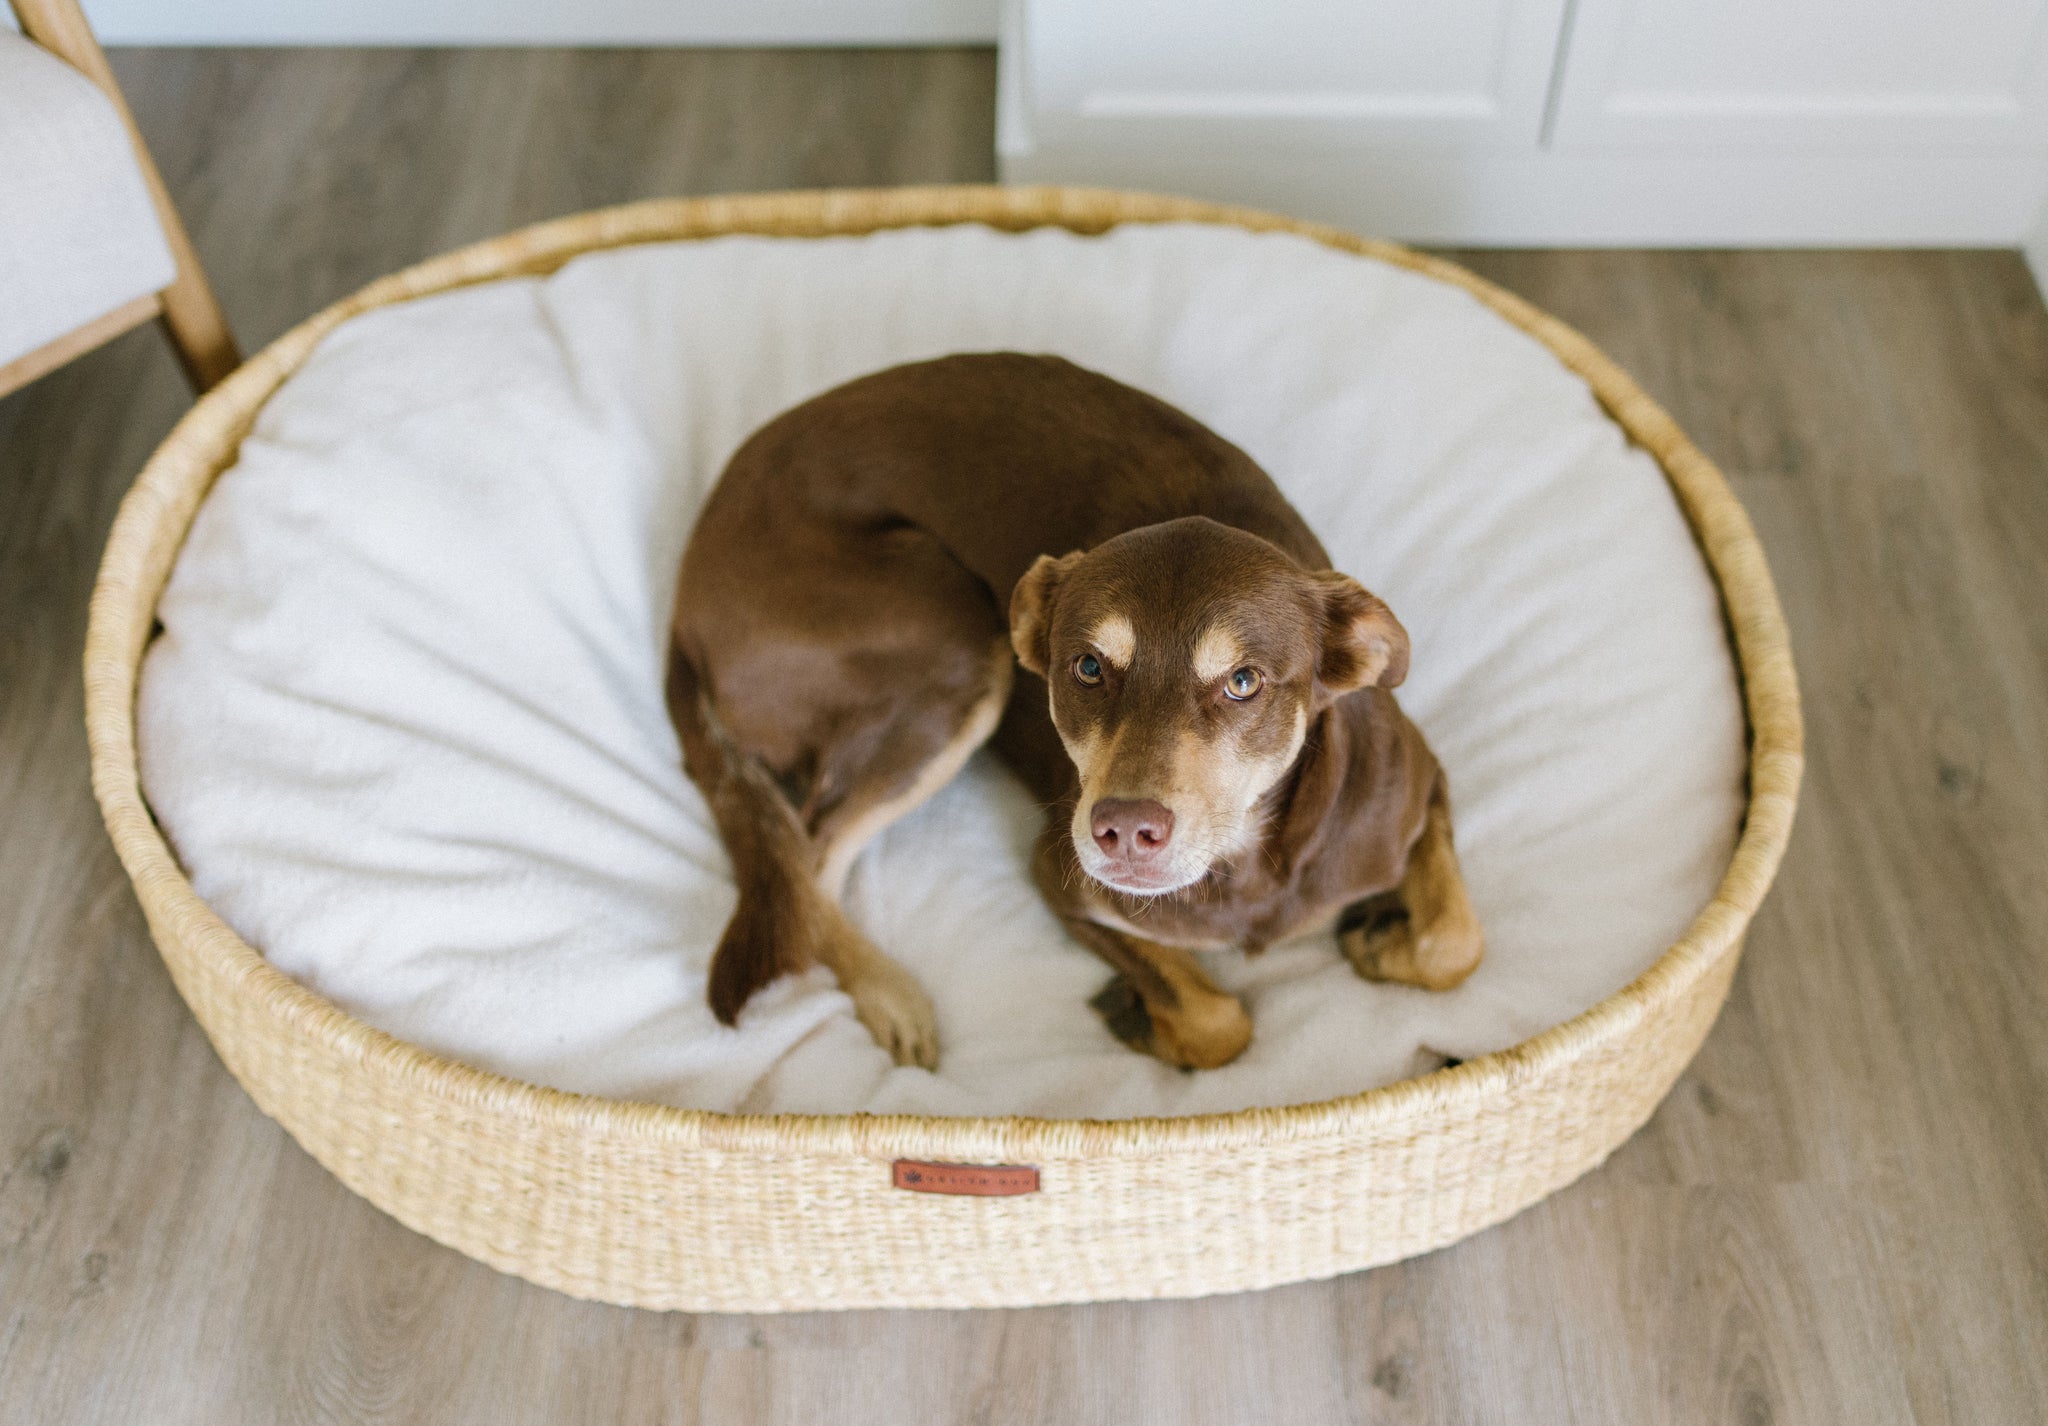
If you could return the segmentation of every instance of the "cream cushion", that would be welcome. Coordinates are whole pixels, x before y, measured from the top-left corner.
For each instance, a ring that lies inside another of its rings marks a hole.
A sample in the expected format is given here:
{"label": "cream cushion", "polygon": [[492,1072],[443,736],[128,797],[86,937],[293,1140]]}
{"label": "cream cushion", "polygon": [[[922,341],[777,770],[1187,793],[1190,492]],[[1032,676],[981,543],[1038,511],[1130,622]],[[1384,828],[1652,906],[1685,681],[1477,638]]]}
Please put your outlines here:
{"label": "cream cushion", "polygon": [[142,295],[160,290],[172,281],[175,269],[123,123],[107,95],[74,68],[17,34],[0,30],[0,365],[31,352]]}

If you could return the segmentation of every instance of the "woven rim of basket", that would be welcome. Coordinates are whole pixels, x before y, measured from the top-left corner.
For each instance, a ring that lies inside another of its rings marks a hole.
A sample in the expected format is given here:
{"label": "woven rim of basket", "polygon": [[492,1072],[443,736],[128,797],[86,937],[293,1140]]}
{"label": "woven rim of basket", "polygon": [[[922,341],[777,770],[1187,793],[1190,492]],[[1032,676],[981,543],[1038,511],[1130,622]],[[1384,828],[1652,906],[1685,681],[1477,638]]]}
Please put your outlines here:
{"label": "woven rim of basket", "polygon": [[[950,186],[783,193],[650,201],[561,218],[456,250],[376,281],[289,330],[191,408],[155,453],[120,506],[92,598],[84,667],[93,786],[116,850],[156,928],[171,927],[180,953],[199,957],[278,1027],[328,1045],[351,1061],[455,1103],[529,1122],[712,1146],[882,1150],[934,1156],[996,1143],[1011,1151],[1077,1149],[1109,1155],[1320,1136],[1453,1109],[1626,1038],[1649,1012],[1685,995],[1739,947],[1747,924],[1767,891],[1788,841],[1803,767],[1802,719],[1787,631],[1774,587],[1749,518],[1718,470],[1631,378],[1575,330],[1447,260],[1263,212],[1156,195],[1057,187]],[[340,322],[373,308],[476,282],[550,272],[582,252],[649,242],[743,234],[823,238],[900,227],[976,223],[1013,231],[1053,225],[1090,235],[1124,223],[1190,222],[1302,235],[1331,247],[1413,270],[1460,288],[1545,345],[1588,384],[1609,415],[1661,464],[1719,586],[1736,657],[1749,729],[1748,802],[1740,838],[1720,886],[1683,935],[1634,981],[1578,1016],[1515,1046],[1420,1078],[1313,1104],[1178,1117],[1105,1121],[1019,1117],[740,1115],[578,1095],[506,1078],[429,1052],[372,1028],[274,968],[196,895],[143,800],[135,744],[135,685],[159,598],[198,507],[267,399]]]}

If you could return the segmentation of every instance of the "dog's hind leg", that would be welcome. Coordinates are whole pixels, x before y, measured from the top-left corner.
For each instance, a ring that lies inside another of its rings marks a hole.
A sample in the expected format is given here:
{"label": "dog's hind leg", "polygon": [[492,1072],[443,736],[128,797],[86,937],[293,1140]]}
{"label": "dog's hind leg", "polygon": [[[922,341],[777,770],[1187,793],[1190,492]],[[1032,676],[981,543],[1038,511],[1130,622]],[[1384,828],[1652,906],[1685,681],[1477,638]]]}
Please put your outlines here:
{"label": "dog's hind leg", "polygon": [[914,716],[901,717],[877,740],[874,751],[857,769],[828,769],[827,778],[841,786],[830,807],[815,817],[812,834],[819,853],[818,885],[836,902],[860,853],[881,833],[922,804],[959,773],[973,753],[991,738],[1007,706],[1015,664],[1007,634],[995,641],[978,675],[952,699],[939,704],[927,698]]}
{"label": "dog's hind leg", "polygon": [[670,710],[679,732],[686,771],[704,794],[732,860],[739,900],[712,959],[707,999],[720,1022],[733,1024],[750,995],[778,976],[819,962],[831,967],[875,1041],[899,1063],[935,1068],[939,1050],[931,1003],[914,979],[855,929],[817,883],[818,852],[808,831],[764,764],[735,745],[722,726],[693,665],[678,651],[672,651],[667,687]]}
{"label": "dog's hind leg", "polygon": [[1484,933],[1467,894],[1453,844],[1449,804],[1441,776],[1430,798],[1422,833],[1411,850],[1402,882],[1396,889],[1356,904],[1340,919],[1338,934],[1340,947],[1363,978],[1413,985],[1432,990],[1448,990],[1462,983],[1480,963],[1484,952]]}

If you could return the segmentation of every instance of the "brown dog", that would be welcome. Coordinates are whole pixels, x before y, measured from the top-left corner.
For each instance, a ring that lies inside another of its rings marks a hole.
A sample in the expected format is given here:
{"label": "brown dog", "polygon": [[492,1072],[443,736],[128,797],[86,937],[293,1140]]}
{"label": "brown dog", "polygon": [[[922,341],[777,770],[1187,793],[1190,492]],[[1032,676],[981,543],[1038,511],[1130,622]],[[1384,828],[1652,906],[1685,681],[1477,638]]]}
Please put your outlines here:
{"label": "brown dog", "polygon": [[740,899],[710,969],[709,1004],[725,1023],[771,978],[821,961],[835,972],[874,1037],[901,1063],[936,1064],[932,1008],[913,978],[845,921],[836,900],[859,850],[947,782],[989,738],[1050,810],[1033,868],[1041,891],[1071,932],[1120,972],[1095,1005],[1125,1041],[1174,1065],[1208,1068],[1234,1059],[1251,1035],[1244,1007],[1207,978],[1190,950],[1235,945],[1254,953],[1278,938],[1337,919],[1339,944],[1362,976],[1441,989],[1459,984],[1480,961],[1484,942],[1455,861],[1444,776],[1389,691],[1406,673],[1409,639],[1386,606],[1330,563],[1303,521],[1249,456],[1159,400],[1056,358],[967,354],[887,370],[824,393],[767,424],[736,453],[704,508],[681,564],[668,695],[690,775],[706,796],[733,861]]}

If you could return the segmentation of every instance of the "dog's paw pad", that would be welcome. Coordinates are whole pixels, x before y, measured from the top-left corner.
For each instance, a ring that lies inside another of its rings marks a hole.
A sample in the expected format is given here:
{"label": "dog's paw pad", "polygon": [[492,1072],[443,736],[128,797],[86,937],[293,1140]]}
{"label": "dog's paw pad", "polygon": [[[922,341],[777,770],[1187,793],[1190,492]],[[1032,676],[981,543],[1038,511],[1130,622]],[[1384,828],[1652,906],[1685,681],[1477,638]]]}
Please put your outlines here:
{"label": "dog's paw pad", "polygon": [[1347,906],[1339,916],[1336,929],[1341,940],[1357,937],[1368,939],[1388,934],[1409,920],[1409,911],[1398,892],[1387,892],[1366,898]]}
{"label": "dog's paw pad", "polygon": [[1128,978],[1118,974],[1090,1002],[1091,1006],[1101,1017],[1112,1034],[1126,1045],[1145,1053],[1151,1053],[1153,1027],[1150,1015],[1141,996]]}

